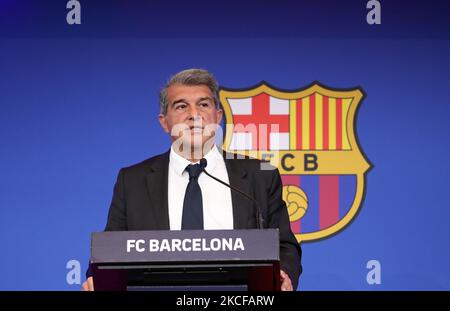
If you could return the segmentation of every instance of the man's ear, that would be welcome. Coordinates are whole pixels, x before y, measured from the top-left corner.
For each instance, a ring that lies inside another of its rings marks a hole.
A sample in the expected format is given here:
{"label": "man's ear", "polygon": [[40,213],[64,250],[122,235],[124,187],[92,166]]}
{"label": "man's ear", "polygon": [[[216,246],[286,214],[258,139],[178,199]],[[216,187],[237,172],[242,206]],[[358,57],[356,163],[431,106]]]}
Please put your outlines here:
{"label": "man's ear", "polygon": [[166,133],[169,133],[169,127],[168,129],[167,119],[165,115],[161,114],[159,114],[159,121],[161,126]]}
{"label": "man's ear", "polygon": [[217,124],[220,124],[223,116],[223,111],[222,109],[218,109],[217,112]]}

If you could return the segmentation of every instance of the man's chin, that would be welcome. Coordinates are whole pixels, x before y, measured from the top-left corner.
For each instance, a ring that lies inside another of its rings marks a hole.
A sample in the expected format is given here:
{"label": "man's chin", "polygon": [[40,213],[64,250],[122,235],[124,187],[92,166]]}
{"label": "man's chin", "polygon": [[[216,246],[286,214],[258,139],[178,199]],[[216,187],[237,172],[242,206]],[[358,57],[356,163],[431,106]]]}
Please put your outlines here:
{"label": "man's chin", "polygon": [[190,138],[185,137],[181,137],[174,141],[173,147],[176,148],[178,153],[183,154],[183,157],[188,158],[196,158],[203,155],[209,151],[212,147],[214,141],[211,141],[210,138],[199,136],[192,135]]}
{"label": "man's chin", "polygon": [[193,136],[188,138],[186,137],[182,137],[177,139],[176,141],[176,145],[180,146],[181,149],[186,149],[191,150],[195,149],[202,148],[204,142],[201,136],[199,137],[195,137]]}

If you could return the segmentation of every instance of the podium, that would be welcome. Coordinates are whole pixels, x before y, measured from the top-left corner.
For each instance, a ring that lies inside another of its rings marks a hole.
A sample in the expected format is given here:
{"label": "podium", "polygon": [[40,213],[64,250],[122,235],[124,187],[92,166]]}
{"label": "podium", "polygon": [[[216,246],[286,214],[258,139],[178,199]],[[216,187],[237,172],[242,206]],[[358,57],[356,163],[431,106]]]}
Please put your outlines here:
{"label": "podium", "polygon": [[194,230],[172,231],[161,230],[153,231],[117,231],[92,233],[90,265],[93,273],[95,290],[105,291],[164,290],[194,291],[199,290],[216,290],[269,291],[280,290],[279,236],[278,229],[251,229],[249,230]]}

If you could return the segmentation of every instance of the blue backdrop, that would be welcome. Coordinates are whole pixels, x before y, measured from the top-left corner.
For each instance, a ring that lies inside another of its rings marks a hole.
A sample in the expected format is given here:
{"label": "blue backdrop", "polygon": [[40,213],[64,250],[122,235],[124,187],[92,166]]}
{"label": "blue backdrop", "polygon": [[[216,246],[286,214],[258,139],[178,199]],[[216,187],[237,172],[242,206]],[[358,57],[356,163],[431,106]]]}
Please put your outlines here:
{"label": "blue backdrop", "polygon": [[[367,25],[366,1],[200,1],[81,1],[81,25],[67,25],[66,20],[66,1],[29,1],[2,0],[0,4],[0,246],[0,290],[78,290],[81,285],[66,283],[67,261],[78,260],[84,272],[89,257],[91,232],[103,230],[118,169],[169,149],[169,141],[157,122],[159,89],[170,75],[185,68],[202,67],[214,73],[222,86],[229,88],[246,88],[264,80],[281,89],[297,89],[316,80],[335,88],[362,87],[367,94],[358,112],[357,133],[362,147],[374,167],[368,174],[365,201],[356,219],[345,230],[329,239],[303,244],[303,274],[300,280],[300,290],[450,290],[450,202],[448,194],[450,113],[450,6],[447,1],[381,1],[381,25]],[[381,263],[381,285],[368,285],[366,263],[373,258]]]}

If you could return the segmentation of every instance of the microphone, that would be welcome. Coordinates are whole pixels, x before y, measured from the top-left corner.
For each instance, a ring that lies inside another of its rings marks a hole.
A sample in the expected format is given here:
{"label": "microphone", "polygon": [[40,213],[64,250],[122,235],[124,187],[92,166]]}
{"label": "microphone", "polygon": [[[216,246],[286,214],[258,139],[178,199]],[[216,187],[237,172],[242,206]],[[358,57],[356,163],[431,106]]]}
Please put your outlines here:
{"label": "microphone", "polygon": [[207,160],[203,157],[200,161],[200,166],[202,170],[206,175],[220,183],[224,185],[232,190],[237,192],[251,201],[256,207],[256,221],[258,229],[264,229],[263,225],[264,221],[259,203],[252,197],[248,194],[234,187],[215,177],[208,173],[205,169],[207,165]]}

